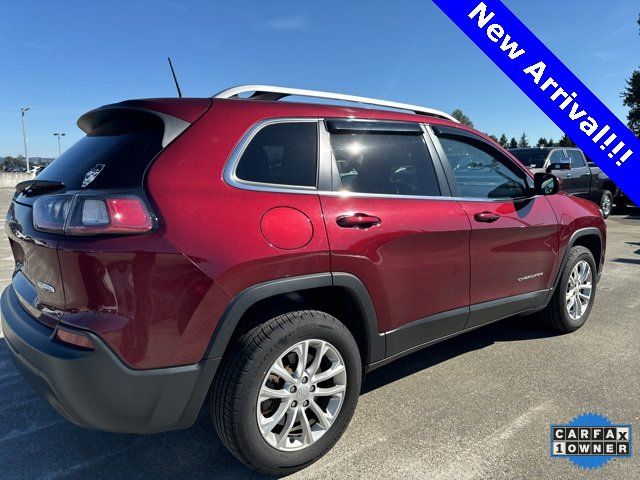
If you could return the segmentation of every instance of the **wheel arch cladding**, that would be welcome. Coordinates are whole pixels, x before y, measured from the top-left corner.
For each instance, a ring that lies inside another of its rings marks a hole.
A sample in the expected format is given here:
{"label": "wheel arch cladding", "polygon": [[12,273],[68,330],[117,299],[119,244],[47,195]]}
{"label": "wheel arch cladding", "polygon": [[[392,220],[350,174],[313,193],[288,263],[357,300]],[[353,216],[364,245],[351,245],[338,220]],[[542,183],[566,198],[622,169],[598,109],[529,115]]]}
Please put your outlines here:
{"label": "wheel arch cladding", "polygon": [[367,365],[383,359],[385,350],[384,336],[378,332],[378,323],[374,307],[366,288],[357,277],[346,273],[331,273],[327,272],[268,281],[245,289],[232,300],[222,316],[213,334],[205,358],[221,358],[237,338],[268,319],[293,310],[312,309],[323,311],[338,318],[351,332],[359,347],[363,365]]}
{"label": "wheel arch cladding", "polygon": [[598,271],[600,271],[601,265],[602,245],[602,241],[601,236],[597,235],[593,233],[588,233],[576,237],[575,241],[571,244],[569,248],[576,246],[582,246],[590,250],[595,260]]}
{"label": "wheel arch cladding", "polygon": [[547,301],[551,298],[560,281],[562,270],[567,260],[571,248],[577,245],[583,246],[591,251],[596,262],[597,273],[601,272],[603,260],[604,248],[602,232],[597,227],[588,227],[574,231],[568,242],[562,257],[562,261],[559,263],[559,267],[555,277],[553,287],[550,292]]}

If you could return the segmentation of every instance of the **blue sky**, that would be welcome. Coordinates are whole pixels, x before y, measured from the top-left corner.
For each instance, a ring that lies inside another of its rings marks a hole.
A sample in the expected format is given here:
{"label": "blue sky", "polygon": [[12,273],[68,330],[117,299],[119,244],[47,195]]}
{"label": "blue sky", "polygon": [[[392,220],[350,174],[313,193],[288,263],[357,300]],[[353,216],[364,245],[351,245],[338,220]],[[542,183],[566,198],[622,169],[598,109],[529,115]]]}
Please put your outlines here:
{"label": "blue sky", "polygon": [[[28,114],[30,156],[55,156],[58,150],[53,131],[66,132],[63,148],[83,136],[74,123],[79,115],[97,106],[130,98],[170,96],[176,95],[165,59],[171,55],[186,96],[208,96],[229,86],[247,83],[267,83],[350,93],[426,105],[448,111],[461,107],[481,131],[518,137],[525,130],[531,139],[562,136],[560,131],[430,0],[296,2],[292,1],[252,1],[218,2],[193,0],[63,1],[53,2],[22,0],[4,4],[0,25],[0,156],[23,153],[19,107],[32,106]],[[626,117],[619,97],[626,78],[640,63],[640,38],[636,22],[640,1],[551,0],[525,1],[504,1],[617,116]]]}

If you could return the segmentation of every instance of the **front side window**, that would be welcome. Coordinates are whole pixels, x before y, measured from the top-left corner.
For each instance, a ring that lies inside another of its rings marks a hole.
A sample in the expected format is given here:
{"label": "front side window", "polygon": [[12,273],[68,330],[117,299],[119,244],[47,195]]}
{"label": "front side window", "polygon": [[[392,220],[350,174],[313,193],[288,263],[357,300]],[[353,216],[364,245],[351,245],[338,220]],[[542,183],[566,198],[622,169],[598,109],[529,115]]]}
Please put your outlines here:
{"label": "front side window", "polygon": [[452,170],[461,196],[466,198],[507,199],[525,197],[529,191],[525,173],[491,147],[479,141],[477,142],[464,137],[452,136],[441,136],[440,141]]}
{"label": "front side window", "polygon": [[279,123],[266,126],[255,135],[245,150],[235,170],[235,176],[242,181],[276,185],[312,187],[316,187],[317,165],[317,124],[313,122],[300,122],[296,123]]}
{"label": "front side window", "polygon": [[559,163],[564,159],[566,158],[565,154],[563,150],[554,150],[550,156],[550,162],[553,163]]}
{"label": "front side window", "polygon": [[408,134],[393,132],[351,132],[331,133],[331,146],[341,181],[343,191],[372,194],[419,196],[439,196],[440,192],[433,164],[422,135]]}

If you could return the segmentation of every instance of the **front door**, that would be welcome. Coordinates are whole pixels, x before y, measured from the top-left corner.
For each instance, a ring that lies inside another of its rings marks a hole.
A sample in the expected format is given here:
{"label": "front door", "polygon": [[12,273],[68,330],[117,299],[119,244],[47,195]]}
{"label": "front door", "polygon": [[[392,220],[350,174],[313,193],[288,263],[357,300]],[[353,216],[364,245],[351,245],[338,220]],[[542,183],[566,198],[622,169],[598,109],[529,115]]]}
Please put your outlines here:
{"label": "front door", "polygon": [[542,305],[546,297],[557,255],[558,243],[557,234],[558,230],[557,219],[547,199],[542,196],[532,196],[530,192],[531,178],[505,154],[483,139],[460,129],[436,127],[434,131],[439,141],[443,155],[462,207],[468,215],[472,228],[470,251],[471,264],[470,293],[471,313],[468,327]]}
{"label": "front door", "polygon": [[391,355],[462,329],[468,317],[469,289],[469,247],[470,225],[464,210],[455,200],[443,197],[441,187],[425,136],[419,124],[389,123],[376,123],[374,128],[367,122],[330,121],[326,123],[329,132],[335,176],[335,191],[322,193],[321,200],[331,252],[331,268],[333,272],[348,272],[354,274],[365,284],[374,303],[381,333],[395,331],[387,337],[387,354]]}
{"label": "front door", "polygon": [[[577,173],[573,171],[573,164],[570,169],[551,168],[551,173],[559,178],[561,183],[561,191],[570,195],[576,195],[578,192],[578,187],[575,175]],[[571,161],[564,149],[557,149],[552,151],[549,158],[550,165],[559,165],[567,160]]]}

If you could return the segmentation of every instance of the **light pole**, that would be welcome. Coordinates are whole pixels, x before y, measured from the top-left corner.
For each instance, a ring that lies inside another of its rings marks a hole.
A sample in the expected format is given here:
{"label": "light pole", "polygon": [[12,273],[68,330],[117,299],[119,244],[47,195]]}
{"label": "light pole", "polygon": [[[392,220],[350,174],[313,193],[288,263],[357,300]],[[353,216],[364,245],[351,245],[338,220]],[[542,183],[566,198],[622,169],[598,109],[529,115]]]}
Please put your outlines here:
{"label": "light pole", "polygon": [[61,137],[66,135],[64,134],[66,133],[56,133],[58,132],[52,134],[57,137],[58,142],[58,146],[59,156],[61,155]]}
{"label": "light pole", "polygon": [[29,171],[29,165],[28,146],[28,142],[26,129],[25,118],[25,114],[29,109],[30,111],[30,107],[22,107],[21,110],[22,119],[23,135],[25,155],[26,167],[27,174]]}

